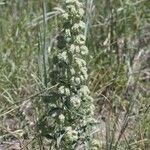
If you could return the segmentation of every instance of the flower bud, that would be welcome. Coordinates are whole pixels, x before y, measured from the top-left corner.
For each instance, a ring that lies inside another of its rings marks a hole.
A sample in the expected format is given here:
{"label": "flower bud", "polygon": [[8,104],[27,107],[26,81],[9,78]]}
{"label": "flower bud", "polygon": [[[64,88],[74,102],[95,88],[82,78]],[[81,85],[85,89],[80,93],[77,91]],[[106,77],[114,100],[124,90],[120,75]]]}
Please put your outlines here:
{"label": "flower bud", "polygon": [[63,123],[65,119],[65,116],[62,114],[60,114],[59,117],[60,122],[62,122]]}

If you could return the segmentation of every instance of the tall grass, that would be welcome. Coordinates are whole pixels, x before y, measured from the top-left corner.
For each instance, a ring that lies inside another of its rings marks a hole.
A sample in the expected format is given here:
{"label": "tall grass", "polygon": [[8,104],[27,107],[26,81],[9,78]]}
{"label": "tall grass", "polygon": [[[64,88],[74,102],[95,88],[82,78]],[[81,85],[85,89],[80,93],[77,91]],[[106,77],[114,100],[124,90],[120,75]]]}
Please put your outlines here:
{"label": "tall grass", "polygon": [[[86,59],[87,63],[89,77],[88,84],[94,98],[96,107],[95,114],[95,118],[99,123],[93,132],[95,137],[99,140],[98,144],[102,144],[100,149],[106,149],[110,150],[117,149],[138,149],[149,150],[150,128],[149,121],[150,117],[149,112],[149,54],[150,56],[149,47],[149,17],[149,0],[130,0],[126,1],[118,0],[106,0],[108,1],[98,0],[90,1],[86,0],[86,14],[84,19],[86,23],[86,28],[85,32],[86,40],[86,44],[89,49],[89,53]],[[47,129],[49,127],[44,127],[45,131],[41,134],[38,129],[43,127],[45,123],[45,118],[43,117],[45,105],[42,100],[47,101],[48,96],[46,92],[55,90],[55,86],[49,85],[49,81],[50,77],[49,73],[51,66],[48,65],[54,51],[51,48],[57,44],[58,27],[62,26],[59,16],[61,10],[62,2],[58,1],[50,1],[46,0],[42,1],[37,0],[23,1],[14,0],[14,1],[8,1],[0,2],[0,80],[0,138],[3,142],[0,146],[5,147],[2,149],[8,149],[13,146],[13,141],[20,144],[23,149],[43,149],[48,145],[43,135],[49,137]],[[35,124],[39,118],[41,118],[37,127]],[[48,46],[51,51],[48,59]],[[26,110],[23,115],[21,110]],[[25,118],[26,113],[29,117]]]}

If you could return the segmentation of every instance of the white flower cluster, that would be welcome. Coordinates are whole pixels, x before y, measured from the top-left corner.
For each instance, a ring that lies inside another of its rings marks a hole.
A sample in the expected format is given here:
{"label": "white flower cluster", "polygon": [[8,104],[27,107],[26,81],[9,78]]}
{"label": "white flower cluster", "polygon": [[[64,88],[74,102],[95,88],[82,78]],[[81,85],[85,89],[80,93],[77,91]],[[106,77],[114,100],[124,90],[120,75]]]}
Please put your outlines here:
{"label": "white flower cluster", "polygon": [[90,93],[90,92],[87,86],[86,85],[82,85],[79,91],[78,91],[80,96],[82,97],[83,95],[83,97],[89,95]]}
{"label": "white flower cluster", "polygon": [[59,117],[59,121],[62,123],[64,123],[65,117],[63,114],[60,114]]}
{"label": "white flower cluster", "polygon": [[59,58],[62,62],[63,61],[67,63],[68,61],[67,52],[62,52],[62,53],[58,55],[58,60]]}
{"label": "white flower cluster", "polygon": [[81,19],[83,17],[84,13],[83,7],[82,3],[81,3],[77,0],[66,0],[66,6],[67,4],[66,10],[69,14],[69,16],[79,18]]}
{"label": "white flower cluster", "polygon": [[76,36],[75,40],[75,44],[80,45],[84,45],[85,43],[85,36],[81,34],[80,34]]}
{"label": "white flower cluster", "polygon": [[74,33],[79,33],[79,32],[84,30],[85,28],[85,23],[82,21],[78,22],[80,23],[76,23],[71,27],[73,28],[71,28]]}
{"label": "white flower cluster", "polygon": [[76,109],[80,107],[81,103],[81,101],[80,97],[74,96],[70,98],[70,101],[73,107],[77,108]]}
{"label": "white flower cluster", "polygon": [[63,94],[67,96],[71,95],[70,94],[70,92],[69,88],[64,87],[66,86],[61,86],[61,88],[60,86],[58,90],[59,94]]}
{"label": "white flower cluster", "polygon": [[71,126],[67,127],[66,126],[66,131],[65,138],[66,142],[70,142],[68,143],[75,141],[77,141],[78,137],[78,133],[75,129],[74,131]]}

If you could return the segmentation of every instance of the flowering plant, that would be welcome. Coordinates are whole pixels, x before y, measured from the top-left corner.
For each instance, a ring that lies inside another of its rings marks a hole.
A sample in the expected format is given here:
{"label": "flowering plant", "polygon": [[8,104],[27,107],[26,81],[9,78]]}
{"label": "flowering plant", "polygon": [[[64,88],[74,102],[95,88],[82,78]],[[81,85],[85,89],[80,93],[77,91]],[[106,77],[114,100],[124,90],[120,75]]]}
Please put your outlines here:
{"label": "flowering plant", "polygon": [[90,123],[94,120],[92,117],[94,110],[93,99],[90,95],[90,92],[86,84],[86,81],[88,77],[87,73],[87,69],[86,62],[84,59],[88,53],[88,49],[85,45],[85,37],[84,32],[85,28],[85,24],[83,20],[84,13],[83,4],[77,0],[66,0],[65,3],[62,16],[62,20],[63,24],[62,31],[61,35],[57,38],[58,42],[57,43],[57,47],[55,47],[55,53],[51,60],[50,83],[51,86],[58,85],[55,91],[51,92],[51,97],[47,104],[48,112],[48,116],[51,122],[49,126],[52,129],[50,133],[49,133],[52,138],[51,143],[57,148],[61,148],[67,150],[76,149],[80,144],[83,147],[85,147],[89,141],[89,135],[88,135]]}

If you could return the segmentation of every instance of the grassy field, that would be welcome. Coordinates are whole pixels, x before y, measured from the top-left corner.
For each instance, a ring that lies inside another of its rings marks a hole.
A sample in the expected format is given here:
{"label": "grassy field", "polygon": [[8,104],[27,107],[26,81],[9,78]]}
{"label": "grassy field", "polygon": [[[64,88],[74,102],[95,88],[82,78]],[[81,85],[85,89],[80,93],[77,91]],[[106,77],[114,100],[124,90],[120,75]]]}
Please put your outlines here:
{"label": "grassy field", "polygon": [[[94,139],[98,142],[92,150],[150,150],[150,55],[150,4],[149,0],[86,0],[84,10],[85,8],[84,20],[86,25],[85,28],[86,45],[89,49],[89,53],[85,59],[87,63],[88,73],[88,78],[87,83],[94,101],[95,109],[94,117],[97,122],[92,134]],[[51,61],[55,51],[53,48],[58,42],[56,37],[60,34],[60,29],[62,26],[62,21],[60,18],[62,14],[63,0],[25,0],[0,0],[0,150],[41,150],[54,149],[50,144],[50,137],[46,134],[51,132],[48,125],[45,124],[45,115],[47,108],[46,101],[50,98],[46,91],[54,91],[56,88],[49,84],[51,78],[50,74],[52,66]],[[57,141],[58,146],[61,142],[61,136]],[[57,149],[66,150],[61,147]]]}

